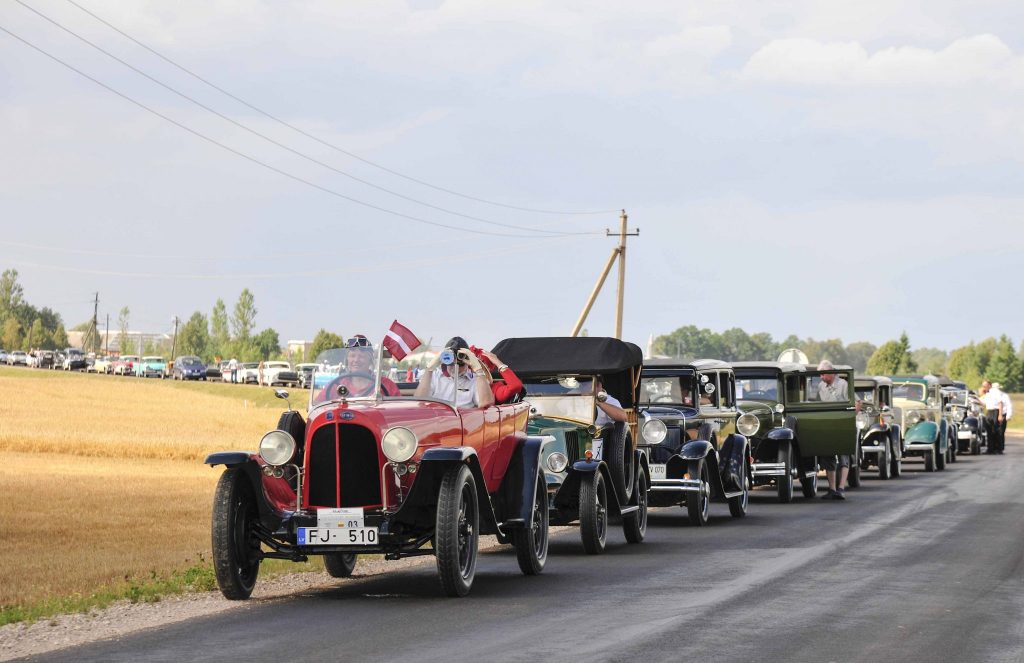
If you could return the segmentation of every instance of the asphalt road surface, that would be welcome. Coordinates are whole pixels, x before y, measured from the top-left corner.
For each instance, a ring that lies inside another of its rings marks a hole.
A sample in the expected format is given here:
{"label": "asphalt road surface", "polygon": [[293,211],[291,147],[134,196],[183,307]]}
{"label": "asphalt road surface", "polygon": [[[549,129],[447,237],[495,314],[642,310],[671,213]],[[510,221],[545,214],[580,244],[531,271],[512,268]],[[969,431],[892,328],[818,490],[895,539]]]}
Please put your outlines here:
{"label": "asphalt road surface", "polygon": [[737,661],[1024,661],[1024,438],[1014,438],[1005,456],[964,456],[944,472],[926,474],[920,461],[907,462],[901,479],[880,481],[872,471],[845,502],[797,498],[789,505],[778,504],[771,492],[756,490],[745,518],[731,519],[726,504],[713,504],[711,524],[701,529],[688,525],[682,509],[653,510],[645,543],[626,545],[620,528],[611,529],[607,554],[592,557],[582,553],[576,529],[554,538],[547,568],[540,577],[522,577],[512,554],[504,551],[483,554],[471,595],[464,599],[441,598],[433,565],[356,580],[340,580],[332,587],[119,638],[37,657],[57,661],[344,661],[679,661],[683,659]]}

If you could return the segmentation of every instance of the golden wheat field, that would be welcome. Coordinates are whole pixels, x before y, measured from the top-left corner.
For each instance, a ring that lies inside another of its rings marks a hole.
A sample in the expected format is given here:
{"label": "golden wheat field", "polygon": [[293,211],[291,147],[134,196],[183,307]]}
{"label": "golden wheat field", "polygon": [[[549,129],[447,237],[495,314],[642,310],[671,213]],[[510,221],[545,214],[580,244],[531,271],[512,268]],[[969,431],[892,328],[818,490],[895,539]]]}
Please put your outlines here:
{"label": "golden wheat field", "polygon": [[0,535],[0,606],[23,605],[58,597],[90,593],[97,588],[133,578],[183,569],[209,556],[209,520],[214,486],[222,468],[213,469],[200,463],[207,452],[228,449],[255,450],[261,435],[275,425],[283,405],[267,389],[234,385],[179,384],[162,381],[0,368]]}

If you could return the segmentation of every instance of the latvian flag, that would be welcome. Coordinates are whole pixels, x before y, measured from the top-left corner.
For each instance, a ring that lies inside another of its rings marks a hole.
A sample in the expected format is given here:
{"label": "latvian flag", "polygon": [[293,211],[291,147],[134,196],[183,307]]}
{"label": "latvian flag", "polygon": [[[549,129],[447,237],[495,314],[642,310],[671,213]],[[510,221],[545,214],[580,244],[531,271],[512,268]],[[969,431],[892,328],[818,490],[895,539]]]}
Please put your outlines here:
{"label": "latvian flag", "polygon": [[384,346],[396,360],[401,361],[408,354],[421,345],[420,340],[406,327],[395,320],[391,326],[383,342]]}

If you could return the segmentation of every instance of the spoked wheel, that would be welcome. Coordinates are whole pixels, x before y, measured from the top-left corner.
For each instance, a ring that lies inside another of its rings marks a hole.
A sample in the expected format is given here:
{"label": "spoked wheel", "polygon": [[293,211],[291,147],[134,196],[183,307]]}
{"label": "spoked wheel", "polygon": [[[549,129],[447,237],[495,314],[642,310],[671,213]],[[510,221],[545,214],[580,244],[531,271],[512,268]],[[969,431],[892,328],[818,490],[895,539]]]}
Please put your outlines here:
{"label": "spoked wheel", "polygon": [[777,479],[778,498],[780,503],[788,503],[792,501],[794,493],[793,478],[793,459],[792,448],[787,444],[783,443],[778,454],[780,460],[777,461],[785,464],[784,470],[785,474]]}
{"label": "spoked wheel", "polygon": [[890,478],[890,459],[892,456],[892,452],[889,448],[887,442],[878,457],[879,479],[886,480]]}
{"label": "spoked wheel", "polygon": [[324,565],[329,575],[335,578],[345,578],[351,576],[357,563],[357,555],[350,553],[328,553],[323,556]]}
{"label": "spoked wheel", "polygon": [[590,476],[581,477],[579,496],[579,509],[581,538],[585,552],[589,554],[597,554],[604,551],[606,543],[608,519],[607,506],[607,488],[601,471],[596,471]]}
{"label": "spoked wheel", "polygon": [[250,481],[241,468],[236,467],[225,470],[218,483],[215,493],[212,523],[212,548],[215,574],[218,586],[225,598],[232,600],[242,600],[250,597],[258,576],[261,559],[260,544],[253,531],[259,518],[256,496]]}
{"label": "spoked wheel", "polygon": [[749,474],[746,461],[743,464],[743,474],[740,481],[742,488],[741,494],[728,500],[730,514],[735,518],[743,517],[746,513],[749,500],[750,483],[749,480]]}
{"label": "spoked wheel", "polygon": [[802,461],[800,464],[800,480],[802,493],[805,498],[815,498],[818,487],[818,482],[816,458],[812,457],[810,461],[812,471],[811,476],[807,477],[808,469]]}
{"label": "spoked wheel", "polygon": [[479,513],[475,480],[468,466],[460,464],[447,470],[444,475],[439,493],[436,519],[435,550],[438,572],[444,592],[449,596],[465,596],[471,588],[475,574],[479,541]]}
{"label": "spoked wheel", "polygon": [[639,543],[644,540],[647,527],[647,497],[648,483],[646,473],[641,465],[636,480],[637,502],[638,510],[623,517],[623,528],[626,540],[630,543]]}
{"label": "spoked wheel", "polygon": [[549,533],[548,535],[549,513],[546,482],[543,472],[538,472],[534,494],[534,502],[530,521],[524,528],[512,531],[512,542],[515,549],[519,566],[522,572],[527,575],[536,575],[542,572],[545,565],[548,553]]}
{"label": "spoked wheel", "polygon": [[690,523],[696,526],[703,526],[707,524],[709,518],[710,504],[710,493],[711,489],[707,464],[703,458],[690,463],[690,477],[700,479],[700,490],[696,493],[691,492],[686,495],[687,510]]}

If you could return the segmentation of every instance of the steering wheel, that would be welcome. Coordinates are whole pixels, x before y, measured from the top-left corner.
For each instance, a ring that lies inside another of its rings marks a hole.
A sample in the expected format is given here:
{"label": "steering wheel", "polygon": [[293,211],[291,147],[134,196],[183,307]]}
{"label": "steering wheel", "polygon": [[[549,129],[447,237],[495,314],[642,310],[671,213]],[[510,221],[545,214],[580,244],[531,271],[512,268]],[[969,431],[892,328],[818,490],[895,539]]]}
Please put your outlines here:
{"label": "steering wheel", "polygon": [[370,380],[371,384],[370,390],[363,394],[347,394],[355,396],[362,396],[372,390],[372,384],[375,379],[375,374],[367,372],[346,372],[331,380],[325,388],[323,392],[323,400],[331,400],[332,390],[336,390],[346,378],[364,378]]}

